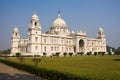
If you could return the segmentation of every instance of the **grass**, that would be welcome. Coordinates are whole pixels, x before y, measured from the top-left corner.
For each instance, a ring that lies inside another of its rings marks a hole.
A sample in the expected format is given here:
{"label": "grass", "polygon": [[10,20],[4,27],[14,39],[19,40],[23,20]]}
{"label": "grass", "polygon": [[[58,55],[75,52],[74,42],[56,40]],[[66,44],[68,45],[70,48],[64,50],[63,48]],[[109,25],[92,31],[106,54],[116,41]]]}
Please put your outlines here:
{"label": "grass", "polygon": [[[107,56],[82,56],[66,57],[58,57],[60,58],[55,57],[49,58],[51,57],[43,58],[42,59],[40,63],[39,63],[37,67],[43,67],[49,69],[51,69],[59,71],[66,72],[76,75],[80,76],[84,76],[94,78],[98,79],[97,80],[101,79],[106,80],[120,80],[120,56],[111,56],[105,55]],[[26,58],[25,62],[23,63],[26,64],[34,65],[34,62],[33,64],[32,58]],[[16,58],[11,58],[11,60],[20,62],[19,61],[17,58]]]}

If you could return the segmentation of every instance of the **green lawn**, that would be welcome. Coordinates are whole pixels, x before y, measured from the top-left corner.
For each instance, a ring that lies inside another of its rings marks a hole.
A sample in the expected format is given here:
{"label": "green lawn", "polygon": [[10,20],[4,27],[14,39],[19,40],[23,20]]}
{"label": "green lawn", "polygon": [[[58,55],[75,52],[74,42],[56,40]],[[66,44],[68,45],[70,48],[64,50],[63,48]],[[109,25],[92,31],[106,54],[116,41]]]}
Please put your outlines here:
{"label": "green lawn", "polygon": [[[49,58],[51,57],[44,58],[40,58],[42,59],[41,61],[38,65],[38,67],[43,67],[49,69],[57,70],[59,71],[66,72],[80,76],[86,76],[94,78],[97,78],[97,80],[101,79],[106,80],[120,80],[120,56],[111,56],[105,55],[107,56],[82,56],[66,57],[58,57],[60,58],[55,57]],[[34,65],[33,61],[32,63],[32,58],[26,58],[25,64],[29,64]],[[18,61],[18,59],[17,58],[13,58],[10,60]]]}

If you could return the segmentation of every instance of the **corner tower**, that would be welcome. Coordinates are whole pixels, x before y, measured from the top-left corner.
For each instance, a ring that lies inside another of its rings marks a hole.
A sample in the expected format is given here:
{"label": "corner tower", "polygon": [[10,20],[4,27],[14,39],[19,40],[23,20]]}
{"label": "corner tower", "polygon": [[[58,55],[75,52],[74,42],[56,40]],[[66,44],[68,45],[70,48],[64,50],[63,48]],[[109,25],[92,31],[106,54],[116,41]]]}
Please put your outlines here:
{"label": "corner tower", "polygon": [[98,31],[98,34],[97,38],[100,39],[105,38],[105,36],[104,31],[102,27],[100,27]]}
{"label": "corner tower", "polygon": [[35,11],[31,19],[28,29],[28,53],[32,53],[36,54],[40,53],[41,49],[41,44],[40,46],[41,40],[41,24],[39,23],[39,19],[36,13]]}
{"label": "corner tower", "polygon": [[103,52],[106,52],[106,37],[104,33],[104,31],[102,27],[100,27],[98,31],[97,39],[101,40],[101,48]]}
{"label": "corner tower", "polygon": [[31,19],[28,30],[28,35],[32,34],[36,34],[37,31],[40,35],[41,33],[41,24],[39,23],[39,19],[35,11]]}
{"label": "corner tower", "polygon": [[19,46],[20,36],[19,31],[17,27],[15,27],[12,34],[11,41],[11,53],[14,54],[18,53],[19,51]]}

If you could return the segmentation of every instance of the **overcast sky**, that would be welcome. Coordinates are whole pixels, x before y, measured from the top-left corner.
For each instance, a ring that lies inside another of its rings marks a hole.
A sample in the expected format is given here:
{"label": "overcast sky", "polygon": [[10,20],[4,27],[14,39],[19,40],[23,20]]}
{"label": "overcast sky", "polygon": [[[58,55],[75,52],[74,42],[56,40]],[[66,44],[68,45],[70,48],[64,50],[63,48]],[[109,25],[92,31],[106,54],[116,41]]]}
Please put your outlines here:
{"label": "overcast sky", "polygon": [[17,26],[19,29],[20,34],[21,38],[27,38],[27,32],[29,23],[34,12],[35,10],[39,17],[41,25],[42,25],[42,31],[43,33],[48,30],[51,26],[52,22],[56,19],[58,11],[59,9],[62,17],[66,22],[70,31],[74,30],[75,31],[79,30],[81,29],[86,31],[87,33],[87,37],[89,37],[96,38],[98,29],[101,25],[102,26],[106,35],[107,41],[107,45],[109,45],[116,48],[119,46],[120,46],[120,0],[0,0],[0,50],[2,50],[10,48],[11,42],[11,35],[14,27]]}

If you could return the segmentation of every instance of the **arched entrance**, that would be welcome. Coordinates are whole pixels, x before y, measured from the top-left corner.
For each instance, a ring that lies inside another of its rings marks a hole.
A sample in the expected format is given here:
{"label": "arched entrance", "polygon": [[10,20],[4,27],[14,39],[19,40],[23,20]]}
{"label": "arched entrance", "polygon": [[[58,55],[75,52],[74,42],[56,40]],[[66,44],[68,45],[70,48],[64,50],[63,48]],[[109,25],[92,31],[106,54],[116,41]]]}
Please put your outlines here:
{"label": "arched entrance", "polygon": [[83,39],[79,40],[79,52],[84,52],[84,44],[85,44],[83,40],[81,40]]}

